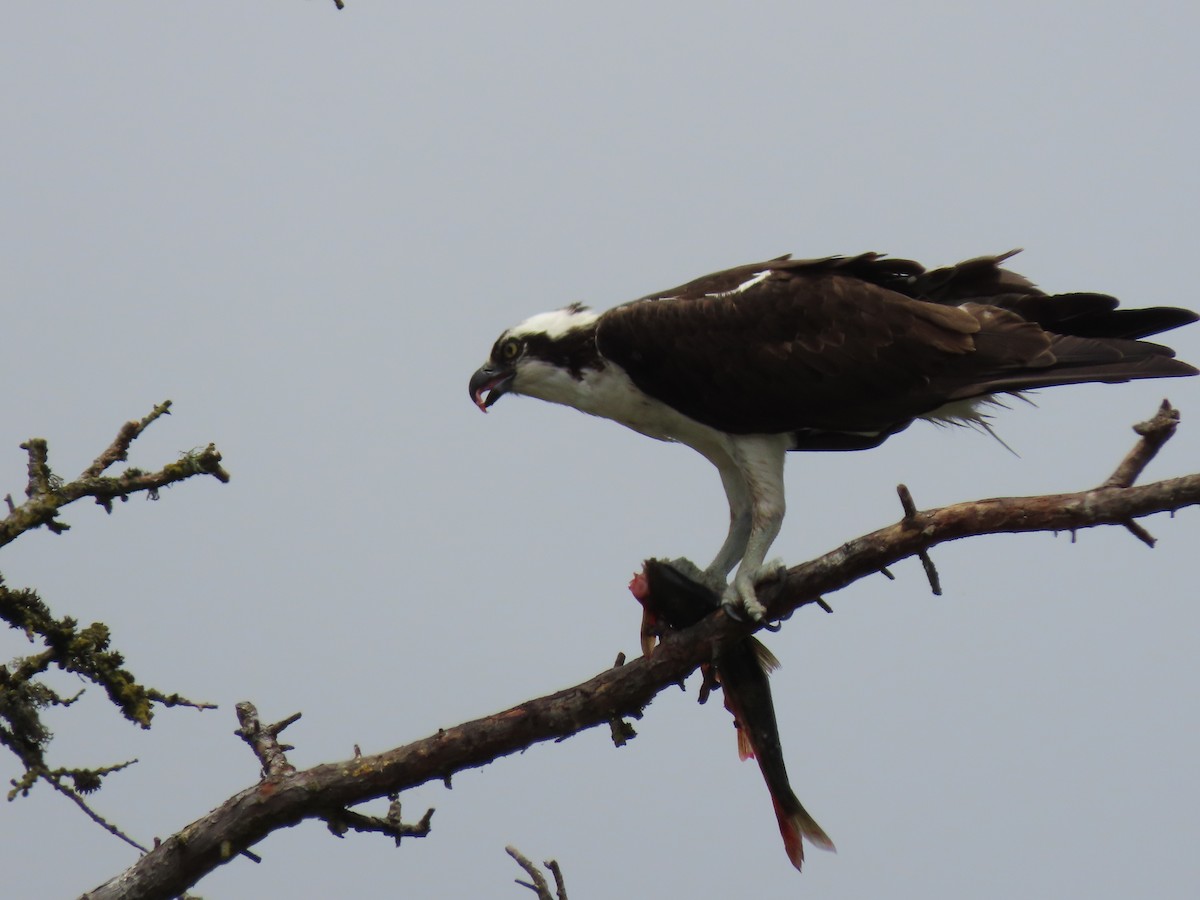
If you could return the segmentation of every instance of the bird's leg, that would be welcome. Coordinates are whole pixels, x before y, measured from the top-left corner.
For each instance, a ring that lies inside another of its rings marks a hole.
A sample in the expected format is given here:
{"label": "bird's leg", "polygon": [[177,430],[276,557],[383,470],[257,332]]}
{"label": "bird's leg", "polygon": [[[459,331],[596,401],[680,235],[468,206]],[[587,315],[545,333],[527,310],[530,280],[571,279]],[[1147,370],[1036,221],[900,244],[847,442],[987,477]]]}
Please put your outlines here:
{"label": "bird's leg", "polygon": [[723,604],[731,614],[741,610],[758,622],[765,613],[765,609],[756,597],[755,582],[764,572],[766,555],[780,530],[785,511],[785,497],[783,477],[783,466],[787,448],[786,438],[781,436],[753,435],[734,438],[733,457],[744,479],[750,499],[750,527],[745,549],[733,581],[724,591]]}
{"label": "bird's leg", "polygon": [[725,591],[728,576],[745,554],[752,527],[752,507],[750,491],[745,478],[732,459],[727,459],[718,467],[730,510],[730,522],[727,536],[716,557],[704,572],[704,581],[720,593]]}

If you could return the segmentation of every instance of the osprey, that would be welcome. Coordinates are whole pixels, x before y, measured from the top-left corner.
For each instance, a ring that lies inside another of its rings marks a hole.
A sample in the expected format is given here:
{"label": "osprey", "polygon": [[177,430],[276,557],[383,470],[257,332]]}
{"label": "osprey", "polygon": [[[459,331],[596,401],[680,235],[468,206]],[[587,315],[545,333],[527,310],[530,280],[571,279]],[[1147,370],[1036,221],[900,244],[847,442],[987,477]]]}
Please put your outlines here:
{"label": "osprey", "polygon": [[999,395],[1065,384],[1197,375],[1197,369],[1176,359],[1170,348],[1141,339],[1197,320],[1190,310],[1165,307],[1119,310],[1116,298],[1094,293],[1045,294],[1027,279],[1000,266],[1014,251],[928,271],[916,262],[875,254],[807,260],[784,257],[727,269],[598,313],[578,304],[536,315],[503,332],[469,384],[470,396],[484,413],[505,393],[524,394],[611,419],[648,436],[691,446],[717,467],[731,508],[727,537],[703,577],[721,588],[726,609],[763,617],[754,589],[785,512],[783,469],[787,450],[859,450],[874,447],[919,419],[988,428],[986,408]]}

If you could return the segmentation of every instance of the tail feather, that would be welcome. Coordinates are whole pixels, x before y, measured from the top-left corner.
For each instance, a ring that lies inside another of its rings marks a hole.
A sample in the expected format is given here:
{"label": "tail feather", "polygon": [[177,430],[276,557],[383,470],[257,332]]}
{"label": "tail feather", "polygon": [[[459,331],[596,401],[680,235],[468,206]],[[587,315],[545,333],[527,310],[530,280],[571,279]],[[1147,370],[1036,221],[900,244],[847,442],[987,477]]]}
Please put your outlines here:
{"label": "tail feather", "polygon": [[975,316],[981,328],[973,337],[975,352],[962,356],[944,369],[931,383],[932,395],[940,401],[966,399],[1003,392],[1013,392],[1088,382],[1116,383],[1139,379],[1193,376],[1198,369],[1174,357],[1173,349],[1153,342],[1109,335],[1121,333],[1138,334],[1187,323],[1188,311],[1167,309],[1129,310],[1136,317],[1129,321],[1104,321],[1079,330],[1095,336],[1053,333],[1007,308],[971,302],[960,307]]}

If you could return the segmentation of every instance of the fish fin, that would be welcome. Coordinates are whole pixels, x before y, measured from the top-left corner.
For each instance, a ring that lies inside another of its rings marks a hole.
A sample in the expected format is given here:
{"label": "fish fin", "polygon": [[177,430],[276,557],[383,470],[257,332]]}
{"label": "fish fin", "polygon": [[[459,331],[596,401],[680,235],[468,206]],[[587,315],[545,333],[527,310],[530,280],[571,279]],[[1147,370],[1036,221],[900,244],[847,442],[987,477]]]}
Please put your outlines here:
{"label": "fish fin", "polygon": [[737,733],[738,755],[741,760],[745,760],[755,758],[755,753],[754,748],[747,730],[743,727],[739,721],[735,719],[735,726]]}
{"label": "fish fin", "polygon": [[768,674],[780,668],[781,664],[777,657],[765,645],[755,638],[749,638],[753,653],[756,659],[764,671]]}
{"label": "fish fin", "polygon": [[648,609],[643,609],[642,621],[639,631],[640,646],[643,656],[649,656],[653,651],[658,641],[659,627],[657,617]]}
{"label": "fish fin", "polygon": [[802,838],[806,838],[815,846],[829,851],[836,852],[834,844],[806,810],[797,803],[797,808],[790,812],[785,811],[776,799],[772,798],[781,835],[787,855],[796,869],[801,871],[804,858]]}

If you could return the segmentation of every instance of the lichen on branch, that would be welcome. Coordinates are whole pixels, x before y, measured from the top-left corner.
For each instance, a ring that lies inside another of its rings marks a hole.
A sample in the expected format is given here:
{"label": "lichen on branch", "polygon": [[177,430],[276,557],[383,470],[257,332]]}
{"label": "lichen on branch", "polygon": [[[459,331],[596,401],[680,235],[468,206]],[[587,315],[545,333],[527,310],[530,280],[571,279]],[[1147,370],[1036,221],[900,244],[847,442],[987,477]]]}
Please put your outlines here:
{"label": "lichen on branch", "polygon": [[[13,780],[8,800],[27,794],[40,780],[70,799],[98,824],[145,853],[147,849],[97,814],[82,797],[99,789],[104,777],[131,765],[131,761],[93,767],[53,768],[46,758],[52,734],[42,721],[42,712],[52,706],[71,706],[83,691],[67,698],[49,686],[44,677],[52,669],[69,672],[103,689],[109,700],[129,722],[149,729],[156,705],[216,708],[141,684],[126,667],[123,655],[111,647],[111,629],[100,621],[82,627],[74,618],[56,616],[34,590],[8,588],[0,575],[0,619],[43,649],[0,666],[0,744],[17,756],[24,773]],[[111,513],[113,499],[125,500],[138,492],[157,499],[159,489],[198,475],[211,475],[224,483],[229,480],[214,444],[190,453],[152,473],[131,466],[115,477],[103,473],[116,463],[126,461],[131,443],[152,423],[169,412],[171,401],[165,401],[141,419],[124,423],[116,437],[75,480],[67,483],[51,469],[48,441],[34,437],[20,445],[28,454],[26,500],[19,506],[7,495],[8,514],[0,523],[0,548],[30,530],[42,526],[60,534],[70,527],[57,517],[64,506],[89,496]]]}

